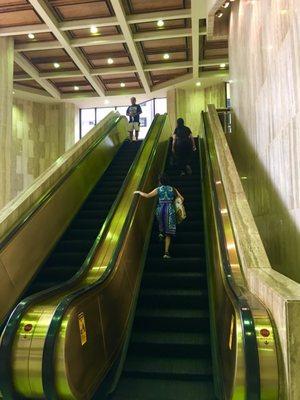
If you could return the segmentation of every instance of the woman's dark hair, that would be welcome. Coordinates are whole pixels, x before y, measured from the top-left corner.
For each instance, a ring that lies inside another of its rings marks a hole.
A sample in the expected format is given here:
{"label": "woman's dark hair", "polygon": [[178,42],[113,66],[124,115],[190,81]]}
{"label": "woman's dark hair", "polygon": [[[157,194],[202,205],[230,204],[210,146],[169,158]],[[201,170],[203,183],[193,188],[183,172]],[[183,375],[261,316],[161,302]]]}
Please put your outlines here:
{"label": "woman's dark hair", "polygon": [[159,176],[159,183],[164,186],[168,186],[170,185],[170,181],[168,176],[166,174],[162,174],[160,175]]}
{"label": "woman's dark hair", "polygon": [[177,126],[179,127],[183,127],[184,125],[184,119],[182,118],[178,118],[177,121]]}

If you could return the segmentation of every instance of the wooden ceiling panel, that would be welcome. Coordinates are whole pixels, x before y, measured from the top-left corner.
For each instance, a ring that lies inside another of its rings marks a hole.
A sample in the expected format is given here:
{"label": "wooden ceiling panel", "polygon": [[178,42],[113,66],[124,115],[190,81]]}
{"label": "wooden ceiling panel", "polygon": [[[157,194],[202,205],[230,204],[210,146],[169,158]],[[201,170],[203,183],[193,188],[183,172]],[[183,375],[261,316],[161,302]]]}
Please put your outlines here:
{"label": "wooden ceiling panel", "polygon": [[166,0],[162,1],[156,0],[122,0],[128,3],[126,8],[130,10],[130,13],[141,13],[159,11],[164,11],[181,9],[190,8],[190,1],[180,0]]}
{"label": "wooden ceiling panel", "polygon": [[152,84],[155,85],[160,83],[167,82],[168,80],[176,78],[186,74],[189,72],[189,69],[174,69],[172,70],[158,71],[154,71],[150,73],[151,81],[152,79]]}
{"label": "wooden ceiling panel", "polygon": [[[114,43],[115,44],[108,45],[92,46],[82,47],[81,49],[84,55],[87,59],[92,68],[96,68],[101,67],[128,66],[132,65],[132,63],[129,52],[128,52],[126,47],[122,44]],[[111,65],[107,63],[107,58],[112,58],[114,62]]]}
{"label": "wooden ceiling panel", "polygon": [[102,79],[103,82],[107,82],[111,81],[122,82],[136,81],[137,79],[136,74],[134,73],[119,73],[121,74],[117,74],[105,75]]}
{"label": "wooden ceiling panel", "polygon": [[179,46],[186,46],[185,38],[176,38],[172,39],[168,39],[152,40],[142,42],[143,47],[147,52],[147,49],[167,49],[170,51],[174,48],[178,47]]}
{"label": "wooden ceiling panel", "polygon": [[81,47],[82,50],[86,55],[98,52],[99,54],[103,53],[107,53],[124,52],[124,54],[128,54],[123,44],[121,43],[111,43],[113,44],[108,44],[95,46],[91,46]]}
{"label": "wooden ceiling panel", "polygon": [[78,70],[77,66],[74,63],[67,53],[62,49],[51,49],[47,50],[27,51],[22,53],[30,62],[34,64],[37,69],[41,72],[51,72],[59,70],[55,69],[53,63],[58,62],[60,65],[59,71],[69,71]]}
{"label": "wooden ceiling panel", "polygon": [[166,62],[183,61],[187,61],[187,59],[186,52],[178,52],[174,53],[169,53],[170,55],[170,59],[167,61],[164,60],[163,55],[160,54],[146,55],[147,63],[156,63],[163,62],[168,63]]}
{"label": "wooden ceiling panel", "polygon": [[25,86],[31,88],[36,88],[41,90],[45,90],[34,80],[27,80],[23,81],[18,81],[17,83],[23,86]]}
{"label": "wooden ceiling panel", "polygon": [[[41,72],[53,72],[58,71],[53,67],[53,63],[44,63],[40,62],[42,63],[35,63],[36,68]],[[71,61],[67,62],[60,62],[60,66],[59,71],[73,71],[78,70],[78,69],[75,64]]]}
{"label": "wooden ceiling panel", "polygon": [[[120,83],[111,83],[106,85],[105,85],[107,90],[112,90],[123,89],[120,87]],[[140,84],[137,82],[128,82],[130,83],[126,83],[126,85],[124,89],[128,88],[133,89],[135,89],[140,88]]]}
{"label": "wooden ceiling panel", "polygon": [[13,26],[17,26],[32,25],[39,24],[42,22],[38,15],[31,9],[26,10],[14,11],[7,12],[3,11],[1,7],[0,8],[0,27],[3,28]]}
{"label": "wooden ceiling panel", "polygon": [[32,43],[39,42],[47,41],[51,41],[56,39],[54,35],[53,34],[49,32],[44,32],[46,33],[39,33],[35,34],[35,39],[29,39],[27,35],[18,35],[14,37],[14,40],[16,44]]}
{"label": "wooden ceiling panel", "polygon": [[55,0],[50,3],[61,21],[65,21],[76,20],[87,18],[93,18],[106,17],[113,16],[108,2],[103,0],[94,1],[88,0],[75,1],[63,0]]}
{"label": "wooden ceiling panel", "polygon": [[106,68],[119,66],[120,67],[127,66],[131,66],[132,64],[129,58],[130,57],[117,57],[119,58],[114,58],[114,62],[112,65],[108,65],[106,57],[105,59],[97,59],[89,60],[90,63],[92,67],[97,68]]}
{"label": "wooden ceiling panel", "polygon": [[99,32],[96,36],[95,34],[91,34],[89,29],[80,29],[72,31],[69,32],[72,38],[83,38],[90,37],[101,36],[114,35],[119,33],[118,30],[119,29],[115,26],[107,26],[109,27],[104,27],[98,28],[99,30]]}
{"label": "wooden ceiling panel", "polygon": [[92,86],[88,84],[86,85],[79,86],[79,90],[75,90],[74,87],[74,86],[65,87],[59,88],[60,92],[65,93],[73,93],[88,92],[95,92],[92,87]]}
{"label": "wooden ceiling panel", "polygon": [[145,32],[158,31],[162,31],[165,29],[191,28],[190,27],[190,19],[178,19],[174,20],[168,20],[164,21],[165,24],[163,28],[158,28],[156,24],[158,22],[156,21],[150,22],[137,24],[133,24],[132,27],[134,32]]}

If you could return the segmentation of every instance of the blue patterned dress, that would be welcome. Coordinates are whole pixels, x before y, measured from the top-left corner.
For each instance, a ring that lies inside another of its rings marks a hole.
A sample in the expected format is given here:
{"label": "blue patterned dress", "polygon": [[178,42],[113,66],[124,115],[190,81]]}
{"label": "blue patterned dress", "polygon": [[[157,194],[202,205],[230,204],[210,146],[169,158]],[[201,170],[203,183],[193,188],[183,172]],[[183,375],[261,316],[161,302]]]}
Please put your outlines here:
{"label": "blue patterned dress", "polygon": [[170,186],[159,186],[158,189],[158,203],[156,211],[156,216],[158,220],[160,233],[165,235],[174,236],[176,233],[176,214],[174,205],[174,201],[175,197],[173,188]]}

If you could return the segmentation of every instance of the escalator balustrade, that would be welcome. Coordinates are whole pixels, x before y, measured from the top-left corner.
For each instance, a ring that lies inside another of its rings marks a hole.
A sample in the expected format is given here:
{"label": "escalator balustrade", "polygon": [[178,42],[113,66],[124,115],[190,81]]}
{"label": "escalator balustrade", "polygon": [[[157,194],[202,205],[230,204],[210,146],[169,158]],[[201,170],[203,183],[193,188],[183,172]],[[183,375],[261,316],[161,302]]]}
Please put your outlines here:
{"label": "escalator balustrade", "polygon": [[110,165],[95,186],[61,238],[41,268],[27,291],[26,296],[40,291],[61,283],[71,278],[79,269],[83,263],[97,236],[120,189],[124,180],[142,142],[136,142],[130,143],[126,140],[114,158]]}
{"label": "escalator balustrade", "polygon": [[121,377],[115,392],[109,396],[109,400],[173,400],[177,399],[194,400],[203,400],[214,399],[213,381],[211,361],[210,328],[206,270],[204,248],[204,233],[201,200],[201,185],[198,151],[194,156],[192,167],[194,172],[191,176],[180,177],[173,168],[167,167],[165,172],[170,176],[173,185],[184,195],[187,214],[187,220],[178,226],[178,231],[170,250],[172,258],[166,261],[162,258],[163,244],[159,242],[156,222],[154,222],[138,301],[126,359]]}

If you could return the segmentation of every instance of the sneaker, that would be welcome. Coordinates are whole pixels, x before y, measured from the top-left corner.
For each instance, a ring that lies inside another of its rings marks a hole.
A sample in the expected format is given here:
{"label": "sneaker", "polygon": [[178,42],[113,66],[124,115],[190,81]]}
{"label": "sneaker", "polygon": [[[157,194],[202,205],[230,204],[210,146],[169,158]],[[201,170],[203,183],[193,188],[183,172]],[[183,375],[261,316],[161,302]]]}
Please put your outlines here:
{"label": "sneaker", "polygon": [[170,252],[168,252],[164,254],[163,258],[166,259],[170,259],[171,257],[169,253]]}
{"label": "sneaker", "polygon": [[161,233],[159,233],[158,237],[160,241],[163,241],[164,239],[164,235]]}
{"label": "sneaker", "polygon": [[190,166],[188,165],[187,164],[186,169],[187,172],[190,176],[192,174],[192,170]]}

